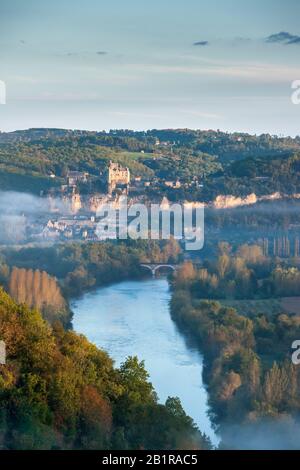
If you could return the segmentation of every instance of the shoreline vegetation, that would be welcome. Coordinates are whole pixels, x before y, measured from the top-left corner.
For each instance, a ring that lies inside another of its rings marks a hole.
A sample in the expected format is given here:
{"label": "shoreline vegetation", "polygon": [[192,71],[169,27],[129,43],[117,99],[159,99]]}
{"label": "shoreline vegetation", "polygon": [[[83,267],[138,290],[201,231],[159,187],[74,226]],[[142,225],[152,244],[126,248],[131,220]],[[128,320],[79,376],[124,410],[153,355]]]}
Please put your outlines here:
{"label": "shoreline vegetation", "polygon": [[[208,387],[210,414],[211,419],[222,439],[221,448],[245,448],[271,446],[276,442],[284,448],[299,448],[299,439],[291,437],[299,425],[300,402],[298,393],[300,381],[300,369],[291,362],[291,347],[293,340],[300,336],[300,317],[296,314],[287,314],[282,306],[281,311],[272,313],[259,310],[263,300],[272,295],[273,289],[280,295],[296,294],[300,286],[299,270],[295,268],[274,267],[257,247],[242,246],[234,253],[227,244],[221,244],[218,258],[205,267],[198,269],[188,262],[183,264],[172,282],[171,314],[182,333],[192,337],[204,358],[204,381]],[[256,299],[256,313],[243,311],[243,300]],[[273,427],[274,441],[265,439],[264,434]],[[229,305],[235,303],[239,303],[239,311]],[[253,437],[257,432],[257,441]]]}

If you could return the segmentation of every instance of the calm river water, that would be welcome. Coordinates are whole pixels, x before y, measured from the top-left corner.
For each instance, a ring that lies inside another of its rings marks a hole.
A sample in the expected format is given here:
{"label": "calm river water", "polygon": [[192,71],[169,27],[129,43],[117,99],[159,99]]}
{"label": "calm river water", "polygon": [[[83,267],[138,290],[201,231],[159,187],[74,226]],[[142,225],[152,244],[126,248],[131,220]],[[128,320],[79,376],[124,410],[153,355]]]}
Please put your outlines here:
{"label": "calm river water", "polygon": [[152,382],[161,402],[165,401],[168,396],[179,396],[186,412],[194,419],[201,431],[206,433],[215,445],[219,441],[213,430],[207,414],[207,393],[202,382],[202,358],[198,351],[187,343],[170,317],[169,308],[170,293],[167,279],[153,279],[140,281],[128,281],[108,286],[87,294],[73,302],[72,309],[74,313],[73,322],[74,330],[85,335],[92,342],[109,353],[118,365],[130,355],[137,355],[140,360],[144,360]]}

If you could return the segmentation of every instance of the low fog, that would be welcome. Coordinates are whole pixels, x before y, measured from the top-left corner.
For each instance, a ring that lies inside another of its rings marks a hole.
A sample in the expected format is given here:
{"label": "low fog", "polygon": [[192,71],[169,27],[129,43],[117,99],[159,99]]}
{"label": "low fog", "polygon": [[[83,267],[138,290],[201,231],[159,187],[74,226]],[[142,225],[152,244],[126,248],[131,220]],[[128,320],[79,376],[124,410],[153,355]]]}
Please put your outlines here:
{"label": "low fog", "polygon": [[47,198],[38,197],[27,193],[23,193],[11,191],[0,191],[0,214],[11,215],[39,215],[49,212],[49,203]]}
{"label": "low fog", "polygon": [[295,420],[291,417],[287,417],[275,420],[270,420],[266,419],[258,423],[253,423],[241,425],[236,425],[226,426],[221,430],[222,440],[221,448],[237,450],[296,450],[300,448],[300,422]]}
{"label": "low fog", "polygon": [[[41,217],[50,217],[49,203],[48,199],[36,196],[30,194],[11,191],[0,191],[0,243],[4,244],[13,243],[22,243],[26,236],[26,226],[29,221],[35,222]],[[63,208],[62,200],[55,200],[56,206]]]}

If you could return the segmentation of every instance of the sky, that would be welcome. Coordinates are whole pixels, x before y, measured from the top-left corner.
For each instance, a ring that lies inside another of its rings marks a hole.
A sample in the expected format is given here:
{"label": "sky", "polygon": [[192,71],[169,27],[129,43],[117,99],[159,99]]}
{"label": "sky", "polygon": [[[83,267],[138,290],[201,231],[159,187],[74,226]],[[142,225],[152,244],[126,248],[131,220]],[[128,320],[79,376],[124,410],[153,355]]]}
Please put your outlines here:
{"label": "sky", "polygon": [[104,130],[120,128],[140,130],[157,128],[180,128],[219,129],[231,132],[267,133],[292,136],[300,134],[300,106],[291,102],[291,85],[294,80],[300,80],[300,0],[150,0],[106,0],[0,0],[0,79],[6,85],[6,105],[0,104],[0,131],[7,131],[37,127],[55,127],[73,129]]}

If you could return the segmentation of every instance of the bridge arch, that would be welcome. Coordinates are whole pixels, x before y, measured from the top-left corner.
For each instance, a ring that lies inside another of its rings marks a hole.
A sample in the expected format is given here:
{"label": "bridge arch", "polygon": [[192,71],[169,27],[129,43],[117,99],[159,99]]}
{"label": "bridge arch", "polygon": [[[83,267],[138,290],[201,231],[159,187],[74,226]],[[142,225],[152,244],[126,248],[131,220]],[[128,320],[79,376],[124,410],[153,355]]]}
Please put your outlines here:
{"label": "bridge arch", "polygon": [[172,271],[176,271],[177,267],[177,266],[171,264],[167,264],[161,263],[163,264],[141,264],[140,266],[144,268],[149,269],[151,272],[153,277],[155,277],[157,271],[162,268],[168,268],[172,270]]}

